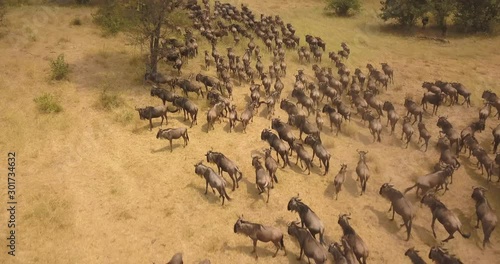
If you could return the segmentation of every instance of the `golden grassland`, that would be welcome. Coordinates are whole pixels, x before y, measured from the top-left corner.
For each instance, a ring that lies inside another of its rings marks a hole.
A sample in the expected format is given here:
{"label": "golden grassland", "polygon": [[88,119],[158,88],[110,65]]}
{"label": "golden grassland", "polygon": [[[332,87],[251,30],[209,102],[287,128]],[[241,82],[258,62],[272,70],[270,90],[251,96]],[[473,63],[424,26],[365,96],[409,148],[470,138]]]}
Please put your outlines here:
{"label": "golden grassland", "polygon": [[[250,238],[233,234],[233,224],[241,213],[250,221],[278,226],[285,232],[288,221],[297,219],[297,214],[286,211],[287,200],[298,193],[326,224],[326,242],[339,240],[342,232],[336,221],[340,213],[352,213],[351,223],[370,248],[369,263],[411,263],[404,255],[405,249],[414,246],[426,257],[430,246],[436,245],[447,235],[442,225],[436,224],[437,241],[430,230],[431,215],[429,209],[418,206],[414,192],[407,194],[417,209],[411,240],[405,243],[405,230],[397,228],[402,219],[391,222],[386,212],[390,204],[377,194],[381,184],[390,181],[400,189],[411,186],[416,176],[429,173],[439,156],[434,146],[438,135],[436,116],[424,115],[424,120],[433,135],[427,154],[418,149],[415,135],[408,149],[404,149],[399,139],[400,123],[394,136],[385,127],[381,143],[372,143],[372,137],[355,114],[337,138],[326,129],[321,137],[332,155],[330,173],[321,177],[317,160],[310,176],[294,165],[278,171],[279,184],[272,191],[268,205],[257,193],[251,159],[251,154],[261,154],[267,143],[260,140],[260,131],[271,125],[263,108],[243,135],[239,123],[235,133],[228,133],[228,123],[224,121],[207,134],[205,116],[208,106],[205,100],[190,96],[200,106],[198,125],[189,130],[190,142],[184,149],[181,141],[174,141],[174,151],[170,154],[168,142],[155,139],[159,123],[150,132],[148,123],[139,120],[133,106],[159,105],[162,101],[149,95],[149,88],[140,82],[143,72],[141,51],[129,44],[126,36],[105,37],[92,22],[92,8],[25,6],[11,9],[6,17],[6,25],[0,28],[0,91],[1,119],[0,150],[17,152],[18,223],[17,257],[9,257],[1,244],[0,263],[164,263],[176,252],[183,252],[186,263],[194,263],[208,257],[213,263],[254,263]],[[403,99],[407,94],[419,100],[423,92],[421,82],[439,80],[463,82],[472,92],[473,107],[457,106],[440,108],[439,114],[447,116],[459,130],[477,117],[477,109],[481,107],[481,92],[486,89],[499,90],[496,76],[500,69],[499,37],[464,37],[451,35],[449,44],[420,40],[413,36],[403,36],[387,29],[375,16],[379,1],[367,1],[361,14],[351,18],[330,17],[324,14],[322,1],[247,1],[256,14],[277,14],[295,26],[300,37],[306,34],[320,36],[327,42],[327,51],[337,51],[344,40],[350,45],[352,53],[347,65],[352,69],[387,62],[395,69],[395,83],[379,97],[395,102],[399,114],[404,115]],[[500,235],[498,229],[493,233],[490,248],[481,250],[482,232],[473,228],[475,221],[474,204],[471,198],[471,186],[480,185],[489,187],[488,198],[494,208],[500,208],[497,183],[488,184],[472,162],[462,155],[462,167],[454,174],[454,182],[442,200],[460,219],[466,232],[473,232],[469,240],[457,237],[446,244],[447,248],[458,255],[464,263],[493,263],[500,258]],[[244,175],[239,189],[228,194],[234,199],[222,207],[214,194],[203,195],[205,181],[194,174],[194,166],[210,148],[224,153],[238,163]],[[272,258],[273,244],[258,243],[259,262],[294,263],[299,251],[298,244],[285,234],[288,256]],[[367,193],[360,197],[354,169],[357,161],[356,149],[367,150],[372,176],[368,182]],[[45,93],[51,93],[59,99],[64,111],[56,114],[39,114],[33,99]],[[70,67],[69,80],[51,82],[49,62],[63,52]],[[287,53],[288,71],[284,96],[290,95],[294,73],[302,67],[311,76],[310,65],[300,65],[294,50]],[[348,163],[348,178],[338,200],[334,201],[332,181],[342,162]],[[206,73],[200,56],[189,62],[183,70],[185,76],[198,72],[214,75],[213,69]],[[495,118],[489,118],[485,132],[477,136],[484,148],[490,150],[491,128],[499,124]],[[241,113],[247,100],[248,85],[235,88],[234,102]],[[169,114],[168,127],[188,126],[180,114]],[[102,107],[104,90],[114,100],[120,101],[119,106],[110,110]],[[1,238],[7,235],[6,223],[0,223]],[[163,73],[173,72],[169,65],[161,65]],[[82,26],[70,25],[75,18],[80,18]],[[264,51],[265,65],[269,65],[270,55]],[[0,219],[6,219],[7,212],[0,209]],[[331,65],[324,53],[322,65]],[[287,114],[277,109],[277,115],[284,119]],[[201,51],[209,46],[200,39]],[[416,35],[434,33],[417,30]],[[233,45],[229,38],[221,44]],[[240,1],[230,1],[239,6]],[[218,51],[225,54],[223,46]]]}

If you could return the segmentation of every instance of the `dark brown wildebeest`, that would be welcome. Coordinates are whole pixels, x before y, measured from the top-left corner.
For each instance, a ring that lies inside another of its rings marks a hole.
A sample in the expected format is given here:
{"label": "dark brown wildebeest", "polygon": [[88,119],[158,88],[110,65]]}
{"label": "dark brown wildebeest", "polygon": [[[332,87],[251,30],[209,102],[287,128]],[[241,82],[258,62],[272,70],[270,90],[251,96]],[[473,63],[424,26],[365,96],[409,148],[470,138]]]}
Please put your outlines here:
{"label": "dark brown wildebeest", "polygon": [[308,121],[306,116],[304,115],[290,115],[289,118],[289,123],[299,129],[299,138],[302,139],[301,137],[303,133],[307,134],[308,135],[314,135],[319,138],[320,138],[320,132],[317,126],[314,124]]}
{"label": "dark brown wildebeest", "polygon": [[190,127],[194,126],[193,125],[193,124],[197,124],[197,118],[198,108],[193,102],[188,99],[184,97],[176,96],[174,96],[174,100],[173,103],[174,105],[183,109],[184,116],[184,120],[189,120],[189,116],[192,119]]}
{"label": "dark brown wildebeest", "polygon": [[370,107],[374,108],[377,112],[379,116],[384,116],[383,113],[383,107],[384,103],[377,98],[376,97],[371,91],[366,91],[364,94],[364,98]]}
{"label": "dark brown wildebeest", "polygon": [[493,153],[497,153],[497,149],[499,144],[500,144],[500,123],[498,126],[493,129],[492,130],[493,140],[492,145],[493,143]]}
{"label": "dark brown wildebeest", "polygon": [[405,253],[405,256],[408,256],[412,262],[414,264],[426,264],[426,263],[418,254],[419,251],[412,247],[413,248],[409,248]]}
{"label": "dark brown wildebeest", "polygon": [[351,114],[350,110],[348,106],[342,102],[340,98],[335,98],[332,103],[333,105],[337,107],[338,114],[339,112],[345,120],[350,122],[350,118]]}
{"label": "dark brown wildebeest", "polygon": [[215,130],[214,125],[215,121],[219,120],[219,123],[221,120],[219,119],[223,116],[223,112],[225,108],[224,104],[222,102],[216,103],[207,113],[207,134],[211,128]]}
{"label": "dark brown wildebeest", "polygon": [[418,117],[420,123],[421,122],[422,122],[423,111],[422,107],[418,106],[412,99],[408,98],[406,98],[404,104],[405,108],[407,109],[407,113],[406,116],[413,115],[415,119],[414,120],[413,125],[417,120]]}
{"label": "dark brown wildebeest", "polygon": [[489,239],[496,226],[497,222],[498,221],[494,211],[491,207],[488,201],[485,196],[486,189],[482,187],[473,187],[473,191],[471,197],[476,203],[475,208],[476,206],[476,210],[477,222],[475,228],[479,228],[479,222],[481,222],[484,236],[483,243],[483,248],[485,247],[486,243],[490,243]]}
{"label": "dark brown wildebeest", "polygon": [[249,222],[244,220],[242,215],[238,219],[234,225],[234,233],[244,234],[252,239],[253,243],[253,251],[250,253],[255,253],[255,257],[257,260],[258,256],[256,250],[256,246],[258,241],[266,242],[272,242],[276,247],[276,251],[273,257],[274,259],[281,248],[284,252],[284,255],[287,255],[283,240],[283,234],[281,230],[275,227],[270,226],[266,226],[256,223]]}
{"label": "dark brown wildebeest", "polygon": [[442,202],[437,199],[433,193],[427,193],[421,198],[421,203],[424,204],[430,208],[432,214],[432,218],[431,227],[433,234],[434,238],[436,238],[436,234],[434,228],[436,218],[445,228],[449,235],[445,240],[442,240],[442,242],[446,242],[454,238],[453,234],[457,231],[465,238],[469,238],[470,234],[463,233],[460,228],[461,228],[461,223],[454,213],[445,206]]}
{"label": "dark brown wildebeest", "polygon": [[[235,188],[239,188],[239,184],[238,183],[242,178],[242,172],[234,162],[228,158],[222,153],[209,150],[205,155],[208,163],[215,163],[217,166],[219,175],[223,176],[223,171],[227,172],[232,180],[233,184],[232,192],[233,190],[234,192]],[[239,174],[239,177],[236,176]]]}
{"label": "dark brown wildebeest", "polygon": [[426,146],[425,151],[425,152],[427,151],[429,139],[431,138],[431,134],[430,133],[427,129],[424,123],[420,122],[418,124],[419,136],[418,143],[420,143],[423,138],[424,142],[421,147],[425,145]]}
{"label": "dark brown wildebeest", "polygon": [[494,107],[496,108],[497,112],[495,116],[497,116],[499,120],[500,118],[500,98],[498,97],[496,93],[495,93],[490,90],[485,90],[487,91],[483,91],[482,95],[482,99],[486,100],[486,101]]}
{"label": "dark brown wildebeest", "polygon": [[238,119],[238,115],[236,109],[236,105],[232,105],[230,108],[228,115],[229,125],[229,132],[232,132],[232,129],[234,129],[236,124],[236,122]]}
{"label": "dark brown wildebeest", "polygon": [[366,264],[366,261],[369,255],[369,251],[368,248],[362,239],[349,224],[348,220],[351,220],[350,215],[344,214],[339,216],[338,223],[341,227],[343,231],[343,237],[347,243],[352,249],[358,262],[362,264]]}
{"label": "dark brown wildebeest", "polygon": [[310,172],[310,168],[313,167],[312,159],[311,155],[307,152],[301,143],[297,142],[297,140],[292,143],[291,149],[292,148],[297,154],[297,159],[295,164],[296,166],[300,158],[300,167],[303,168],[303,163],[305,163],[306,167],[303,171],[307,170],[309,176]]}
{"label": "dark brown wildebeest", "polygon": [[311,112],[314,112],[314,102],[310,97],[306,95],[304,91],[300,89],[293,89],[292,93],[292,97],[296,98],[298,100],[297,105],[300,104],[304,109],[304,106],[307,110],[308,116],[309,116]]}
{"label": "dark brown wildebeest", "polygon": [[328,113],[330,124],[331,131],[333,132],[333,125],[335,125],[337,131],[336,132],[336,136],[341,130],[342,118],[343,118],[341,114],[336,111],[333,107],[327,104],[325,104],[322,110],[323,113]]}
{"label": "dark brown wildebeest", "polygon": [[305,143],[312,147],[313,151],[312,161],[313,159],[314,161],[314,156],[316,155],[320,161],[319,164],[320,169],[321,168],[323,164],[325,168],[325,171],[323,175],[327,175],[329,168],[329,164],[331,156],[331,155],[321,142],[320,138],[316,137],[317,136],[310,134],[312,135],[309,135],[305,138],[304,143]]}
{"label": "dark brown wildebeest", "polygon": [[328,252],[331,253],[334,258],[335,264],[350,264],[344,255],[344,254],[341,249],[339,244],[336,242],[332,243],[331,243],[328,248]]}
{"label": "dark brown wildebeest", "polygon": [[400,118],[395,109],[392,103],[388,101],[385,101],[383,105],[382,110],[386,111],[387,113],[388,118],[386,126],[389,126],[389,122],[391,126],[391,134],[394,132],[396,124]]}
{"label": "dark brown wildebeest", "polygon": [[166,263],[168,264],[183,264],[183,254],[179,252],[175,254],[174,254],[169,262]]}
{"label": "dark brown wildebeest", "polygon": [[153,86],[150,93],[151,96],[155,96],[161,99],[163,103],[164,106],[168,100],[168,102],[173,102],[175,93],[166,90],[162,88],[160,88]]}
{"label": "dark brown wildebeest", "polygon": [[195,78],[196,80],[197,81],[203,83],[207,91],[208,91],[208,87],[216,88],[220,89],[219,80],[215,78],[210,76],[206,76],[201,74],[197,74]]}
{"label": "dark brown wildebeest", "polygon": [[260,157],[258,156],[253,156],[252,159],[252,166],[254,167],[256,176],[256,185],[258,189],[259,193],[259,195],[263,193],[267,188],[267,198],[266,203],[268,203],[270,194],[270,189],[273,188],[273,181],[271,177],[266,172],[260,161]]}
{"label": "dark brown wildebeest", "polygon": [[393,185],[388,183],[384,183],[379,190],[379,194],[391,202],[391,205],[388,212],[393,211],[392,217],[390,220],[394,220],[395,212],[402,216],[404,222],[401,226],[405,225],[407,232],[407,236],[406,241],[408,241],[410,237],[412,225],[412,221],[415,215],[414,209],[412,205],[404,196],[399,190],[395,189]]}
{"label": "dark brown wildebeest", "polygon": [[369,168],[366,163],[366,155],[369,151],[362,151],[356,150],[359,155],[359,160],[356,167],[356,171],[359,181],[360,179],[361,190],[360,195],[362,195],[366,190],[366,184],[370,176],[370,172]]}
{"label": "dark brown wildebeest", "polygon": [[245,132],[246,134],[246,128],[250,122],[253,122],[253,118],[255,110],[256,109],[258,108],[259,103],[253,102],[249,102],[247,105],[247,106],[240,116],[240,119],[238,119],[242,124],[244,134]]}
{"label": "dark brown wildebeest", "polygon": [[368,109],[367,111],[363,113],[362,118],[362,120],[365,120],[369,122],[369,130],[373,137],[373,142],[377,141],[381,143],[381,139],[382,125],[380,121],[380,116],[376,116],[372,114]]}
{"label": "dark brown wildebeest", "polygon": [[428,257],[436,263],[439,264],[463,264],[463,262],[454,255],[450,254],[449,254],[447,250],[441,247],[435,246],[434,246],[430,249]]}
{"label": "dark brown wildebeest", "polygon": [[294,211],[298,213],[301,220],[301,227],[306,227],[314,238],[316,234],[319,234],[319,240],[321,244],[325,245],[324,238],[324,233],[325,229],[323,223],[313,210],[308,206],[302,202],[298,195],[291,198],[287,206],[287,211]]}
{"label": "dark brown wildebeest", "polygon": [[263,129],[261,133],[261,140],[263,140],[267,141],[271,148],[273,148],[276,152],[277,161],[279,164],[279,160],[278,153],[282,158],[284,163],[283,164],[283,168],[287,165],[291,166],[290,165],[288,156],[288,152],[289,150],[283,141],[269,129]]}
{"label": "dark brown wildebeest", "polygon": [[157,139],[165,139],[169,140],[171,152],[172,152],[172,140],[175,139],[179,139],[181,136],[184,140],[184,147],[188,144],[189,138],[187,130],[187,128],[169,128],[165,129],[159,129],[156,136]]}
{"label": "dark brown wildebeest", "polygon": [[343,163],[342,165],[341,163],[341,167],[338,173],[335,177],[334,180],[335,193],[335,197],[336,201],[338,199],[338,195],[341,190],[342,186],[346,179],[347,164]]}
{"label": "dark brown wildebeest", "polygon": [[381,63],[382,69],[384,73],[388,76],[392,84],[393,82],[394,84],[393,71],[392,67],[391,67],[386,63]]}
{"label": "dark brown wildebeest", "polygon": [[152,120],[154,118],[160,118],[160,116],[162,120],[160,126],[162,126],[164,119],[167,125],[168,124],[167,113],[168,112],[172,112],[172,113],[180,111],[177,107],[175,110],[170,110],[167,106],[163,105],[161,106],[152,107],[154,106],[148,106],[144,108],[137,108],[136,106],[135,110],[138,111],[140,119],[143,120],[149,120],[150,126],[150,131],[151,131],[153,127]]}
{"label": "dark brown wildebeest", "polygon": [[447,178],[453,174],[454,170],[453,166],[448,166],[436,172],[421,176],[418,177],[416,183],[412,186],[404,190],[404,195],[413,188],[417,187],[416,192],[416,196],[419,197],[419,190],[421,189],[423,194],[427,193],[430,189],[435,188],[436,191],[444,185],[445,185],[445,193],[448,189],[447,184],[448,186]]}
{"label": "dark brown wildebeest", "polygon": [[[451,152],[450,146],[445,144],[441,144],[439,147],[441,152],[440,156],[439,163],[441,167],[452,166],[453,169],[456,170],[461,166],[457,156]],[[450,177],[450,185],[452,182],[452,177]]]}
{"label": "dark brown wildebeest", "polygon": [[311,234],[307,229],[299,226],[299,222],[295,221],[288,224],[288,234],[296,238],[298,241],[300,247],[300,251],[299,256],[296,260],[302,260],[303,253],[308,259],[309,264],[312,257],[316,264],[324,264],[327,260],[327,255],[323,247]]}
{"label": "dark brown wildebeest", "polygon": [[201,96],[204,97],[204,95],[202,90],[202,86],[197,83],[194,83],[187,79],[179,79],[176,83],[182,90],[185,96],[188,97],[188,92],[193,92],[197,94],[197,96]]}
{"label": "dark brown wildebeest", "polygon": [[293,150],[292,146],[294,141],[296,138],[294,135],[290,126],[282,121],[278,118],[273,118],[271,121],[271,128],[277,131],[278,133],[279,138],[287,142],[290,148],[290,152],[289,155],[292,155],[292,150]]}
{"label": "dark brown wildebeest", "polygon": [[265,162],[265,166],[267,170],[269,173],[269,177],[274,180],[275,183],[278,183],[278,178],[277,180],[276,172],[279,166],[278,167],[278,163],[272,156],[271,149],[269,148],[268,150],[267,147],[264,151]]}
{"label": "dark brown wildebeest", "polygon": [[484,120],[485,120],[490,116],[491,112],[491,104],[490,104],[487,102],[485,102],[484,107],[480,109],[479,114],[479,119]]}
{"label": "dark brown wildebeest", "polygon": [[217,189],[219,193],[219,197],[223,198],[222,199],[222,205],[224,205],[224,202],[226,198],[229,202],[231,199],[228,195],[225,189],[226,183],[226,182],[223,177],[217,174],[213,169],[202,164],[203,161],[201,161],[194,165],[195,167],[195,173],[201,177],[204,177],[206,181],[206,189],[204,194],[206,195],[208,190],[209,183],[211,187],[214,194],[215,194],[215,189]]}
{"label": "dark brown wildebeest", "polygon": [[439,118],[436,125],[441,129],[439,132],[440,136],[442,134],[446,135],[446,136],[450,142],[450,148],[454,144],[456,144],[456,153],[458,154],[460,150],[460,141],[461,137],[459,133],[454,129],[452,124],[448,121],[447,117],[439,117]]}
{"label": "dark brown wildebeest", "polygon": [[422,107],[426,112],[427,107],[427,103],[429,103],[433,105],[432,115],[437,114],[438,109],[441,104],[443,101],[445,95],[444,93],[436,94],[435,94],[431,92],[425,92],[423,96],[421,102]]}
{"label": "dark brown wildebeest", "polygon": [[458,95],[462,95],[460,96],[464,97],[464,102],[461,104],[467,103],[467,107],[470,107],[471,105],[470,99],[471,93],[463,84],[459,83],[451,83],[452,87],[454,87],[457,91]]}
{"label": "dark brown wildebeest", "polygon": [[405,136],[406,138],[406,148],[408,147],[409,143],[414,132],[414,130],[411,123],[411,118],[406,116],[403,119],[402,134],[401,139],[402,141]]}

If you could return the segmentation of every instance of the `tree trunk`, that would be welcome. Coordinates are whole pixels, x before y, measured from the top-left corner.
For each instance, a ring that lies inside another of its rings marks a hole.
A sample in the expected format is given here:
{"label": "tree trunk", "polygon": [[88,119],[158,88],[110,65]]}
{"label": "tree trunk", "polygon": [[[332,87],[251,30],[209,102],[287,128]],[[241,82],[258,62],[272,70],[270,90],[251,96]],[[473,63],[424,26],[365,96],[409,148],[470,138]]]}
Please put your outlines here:
{"label": "tree trunk", "polygon": [[151,73],[157,73],[157,69],[160,52],[160,46],[161,26],[163,22],[163,15],[159,15],[161,16],[158,19],[157,24],[155,28],[150,37],[150,69]]}

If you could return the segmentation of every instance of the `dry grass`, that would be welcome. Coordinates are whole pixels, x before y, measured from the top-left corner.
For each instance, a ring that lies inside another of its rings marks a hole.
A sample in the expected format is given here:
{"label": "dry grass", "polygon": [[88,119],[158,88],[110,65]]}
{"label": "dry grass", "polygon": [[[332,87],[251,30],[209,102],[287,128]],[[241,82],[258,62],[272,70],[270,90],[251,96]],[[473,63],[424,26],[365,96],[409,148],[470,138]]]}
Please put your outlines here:
{"label": "dry grass", "polygon": [[[272,191],[269,205],[257,194],[250,154],[260,152],[267,144],[261,141],[258,133],[271,123],[259,114],[242,135],[240,123],[232,134],[227,132],[227,122],[215,123],[215,130],[206,133],[205,115],[208,107],[205,100],[193,98],[200,107],[197,126],[189,129],[190,143],[184,149],[181,141],[174,141],[174,152],[170,153],[168,143],[154,138],[160,122],[154,122],[155,128],[150,132],[147,123],[138,118],[133,106],[160,105],[161,101],[149,95],[149,88],[141,83],[141,55],[120,34],[113,38],[102,38],[100,30],[89,22],[77,27],[68,26],[76,16],[87,22],[93,9],[28,6],[13,9],[6,15],[6,35],[0,39],[1,68],[0,83],[3,126],[0,135],[0,149],[18,152],[19,182],[19,255],[14,259],[0,253],[0,263],[163,263],[178,251],[184,252],[186,263],[192,263],[208,257],[214,263],[254,263],[250,239],[233,233],[232,228],[237,215],[243,214],[250,220],[278,226],[285,232],[287,222],[297,218],[297,214],[285,211],[289,197],[298,194],[312,207],[325,223],[327,241],[338,240],[342,234],[336,220],[339,213],[352,212],[352,224],[371,249],[369,263],[409,263],[403,252],[413,245],[425,255],[430,246],[439,244],[430,231],[430,211],[418,207],[411,240],[405,243],[405,231],[396,226],[402,221],[390,222],[386,213],[389,204],[377,194],[379,186],[389,180],[402,190],[411,185],[416,176],[426,174],[439,157],[434,147],[437,138],[436,117],[424,114],[424,121],[432,134],[429,151],[424,154],[412,140],[408,149],[401,148],[399,123],[394,136],[384,127],[381,144],[373,143],[367,127],[354,114],[351,123],[344,124],[338,137],[325,133],[322,137],[332,156],[330,174],[320,177],[316,159],[310,176],[305,175],[295,166],[277,171],[280,182]],[[489,38],[452,36],[451,43],[445,45],[380,30],[380,22],[374,15],[380,1],[369,1],[361,14],[348,19],[322,16],[323,1],[288,1],[285,7],[280,0],[249,2],[255,13],[278,14],[296,27],[298,33],[321,36],[327,43],[327,50],[338,50],[343,40],[350,45],[352,54],[347,64],[351,69],[387,61],[395,70],[395,83],[380,95],[381,99],[393,101],[400,116],[405,112],[402,103],[406,93],[417,99],[422,95],[421,81],[438,79],[460,81],[473,91],[473,107],[468,110],[462,106],[440,108],[439,115],[446,115],[460,129],[477,117],[481,91],[486,88],[498,90],[496,74],[500,68],[500,54],[496,48],[499,38]],[[500,256],[500,230],[493,233],[491,247],[484,251],[480,248],[482,233],[474,228],[474,205],[470,197],[470,186],[488,184],[466,158],[462,158],[462,167],[455,173],[452,188],[442,199],[461,219],[465,230],[473,235],[468,241],[459,236],[445,245],[466,263],[494,263]],[[193,166],[211,148],[223,152],[238,163],[244,175],[239,189],[228,194],[234,199],[223,207],[213,194],[204,195],[204,180],[194,174]],[[372,173],[365,196],[360,197],[354,170],[357,160],[356,149],[367,150]],[[258,243],[261,261],[275,263],[296,263],[298,246],[286,235],[285,240],[289,255],[272,258],[273,245]],[[49,61],[63,52],[72,69],[70,81],[49,83],[44,81],[50,74]],[[44,93],[59,94],[65,110],[57,115],[40,115],[32,98]],[[348,163],[348,178],[337,202],[332,199],[332,181],[342,162]],[[103,112],[94,106],[106,86],[106,92],[123,100],[123,105]],[[295,51],[287,54],[289,66],[284,95],[289,95],[292,85],[292,74],[301,67],[311,76],[310,65],[297,65]],[[200,55],[183,69],[185,76],[193,72],[215,75],[213,68],[206,72]],[[235,103],[242,112],[249,89],[247,85],[234,88]],[[490,184],[488,196],[494,208],[500,208],[497,184]],[[168,127],[188,126],[180,114],[169,114]],[[477,136],[488,149],[491,134],[487,131]],[[438,223],[436,229],[439,240],[447,235]],[[25,31],[28,26],[38,39],[33,42]],[[200,40],[200,53],[209,47],[205,40]],[[172,73],[171,66],[162,65],[161,72]],[[270,54],[263,51],[265,65],[269,65]],[[487,126],[494,127],[499,121],[490,119]],[[0,233],[6,235],[6,225],[1,224]],[[284,119],[287,115],[278,109],[276,114]],[[1,210],[0,219],[6,219],[6,210]],[[408,197],[417,204],[412,191]],[[71,40],[60,45],[61,38]],[[233,46],[229,39],[222,42]],[[219,53],[227,52],[220,46]],[[236,50],[241,54],[242,44]]]}

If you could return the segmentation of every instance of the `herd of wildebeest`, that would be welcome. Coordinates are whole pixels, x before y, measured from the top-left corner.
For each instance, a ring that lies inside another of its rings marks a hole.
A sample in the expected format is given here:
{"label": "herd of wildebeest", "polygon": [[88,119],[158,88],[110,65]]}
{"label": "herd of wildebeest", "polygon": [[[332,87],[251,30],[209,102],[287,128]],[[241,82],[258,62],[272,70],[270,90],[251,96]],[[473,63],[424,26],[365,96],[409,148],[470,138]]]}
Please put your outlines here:
{"label": "herd of wildebeest", "polygon": [[[367,64],[367,74],[358,67],[353,73],[344,63],[352,52],[345,42],[338,52],[329,52],[328,56],[337,70],[312,64],[313,78],[300,69],[294,76],[295,80],[290,99],[282,98],[284,87],[283,79],[287,77],[285,54],[296,56],[301,64],[320,63],[327,44],[318,36],[305,35],[306,45],[300,47],[300,40],[291,24],[285,24],[279,16],[257,16],[243,3],[240,10],[234,6],[216,1],[212,11],[207,0],[200,5],[194,0],[185,6],[193,23],[192,28],[185,28],[185,42],[172,38],[162,41],[162,57],[178,71],[177,76],[169,76],[156,72],[146,72],[145,81],[153,84],[150,94],[161,99],[164,105],[136,108],[141,119],[149,120],[151,131],[153,118],[160,118],[168,123],[167,112],[183,111],[184,119],[190,126],[197,125],[198,107],[188,94],[193,93],[209,101],[211,106],[207,113],[207,133],[225,118],[229,124],[229,133],[234,130],[237,122],[241,122],[243,134],[262,104],[266,105],[267,116],[271,121],[270,127],[262,130],[260,138],[271,146],[264,151],[264,156],[253,155],[251,163],[255,170],[257,193],[267,193],[266,203],[270,197],[270,191],[278,181],[276,173],[279,167],[291,166],[290,158],[296,154],[296,161],[309,175],[315,156],[319,158],[319,168],[324,167],[324,174],[329,173],[331,153],[322,143],[321,134],[329,132],[324,128],[323,114],[330,120],[330,131],[338,135],[343,123],[351,121],[351,108],[355,108],[363,123],[367,122],[374,141],[381,142],[382,118],[386,112],[390,134],[395,133],[396,123],[401,119],[401,139],[406,148],[415,133],[416,122],[422,151],[427,151],[431,134],[424,123],[423,115],[430,103],[433,107],[431,115],[436,115],[441,105],[456,105],[463,98],[462,104],[471,110],[471,94],[462,83],[438,81],[422,83],[422,88],[427,89],[419,103],[410,97],[403,99],[407,114],[400,117],[392,102],[379,100],[376,96],[394,82],[394,70],[386,63],[381,63],[381,71],[371,64]],[[415,184],[402,192],[387,182],[380,187],[379,194],[390,202],[390,210],[401,216],[407,231],[406,241],[410,239],[415,210],[404,194],[414,188],[422,204],[430,208],[432,216],[431,228],[435,238],[434,226],[436,218],[450,234],[443,242],[453,239],[457,230],[464,239],[471,235],[462,231],[460,220],[435,194],[440,190],[447,191],[454,172],[461,166],[458,157],[462,151],[468,151],[468,157],[474,156],[477,161],[477,168],[485,171],[489,182],[500,164],[500,153],[493,159],[488,153],[492,150],[484,149],[475,137],[474,133],[484,131],[493,106],[500,120],[500,98],[488,89],[481,94],[485,105],[479,112],[479,118],[460,131],[444,116],[439,117],[436,125],[440,128],[437,144],[441,154],[434,171],[419,177]],[[339,214],[338,223],[344,232],[341,240],[326,246],[324,239],[325,227],[316,213],[297,196],[290,198],[287,209],[298,213],[301,220],[288,223],[288,234],[297,239],[300,246],[299,260],[304,255],[318,263],[326,263],[328,251],[336,263],[366,263],[369,255],[368,247],[349,222],[350,214]],[[217,190],[223,204],[231,199],[226,191],[227,182],[222,176],[225,171],[231,178],[233,192],[244,175],[237,164],[222,153],[210,150],[205,154],[207,162],[217,165],[217,171],[201,161],[194,165],[194,173],[206,179],[206,195],[209,184],[213,192]],[[240,216],[234,226],[234,232],[246,235],[253,240],[253,252],[257,256],[256,245],[258,241],[275,243],[276,250],[274,258],[280,249],[286,254],[282,231],[278,228],[250,222]],[[481,221],[484,236],[483,247],[487,244],[497,222],[497,218],[486,197],[486,187],[473,187],[471,198],[476,202],[477,227]],[[212,51],[203,52],[206,71],[215,65],[217,78],[199,73],[182,79],[182,65],[198,56],[198,46],[193,28],[212,45]],[[355,168],[360,184],[360,196],[365,192],[371,169],[366,159],[369,151],[357,150],[360,159]],[[189,142],[188,127],[159,129],[156,138],[169,140],[172,153],[172,140],[183,138],[185,147]],[[443,247],[435,246],[430,249],[428,257],[437,263],[463,263]],[[233,87],[250,85],[249,99],[241,114],[237,114],[237,107],[233,102]],[[235,47],[245,37],[248,41],[243,57],[238,55],[233,47],[227,47],[227,57],[220,53],[220,39],[233,37]],[[346,178],[347,164],[340,164],[340,169],[334,180],[336,200]],[[426,263],[413,247],[405,252],[413,263]],[[492,130],[494,155],[500,142],[500,124]],[[275,103],[289,115],[286,121],[274,116]],[[272,57],[272,65],[265,67],[262,61],[262,52]],[[178,252],[169,263],[183,263],[182,254]],[[256,38],[261,39],[265,46],[265,51],[261,51]],[[175,93],[175,87],[182,89],[183,97]],[[276,153],[276,160],[272,154],[273,149]],[[300,135],[297,139],[295,127]],[[211,263],[207,260],[200,263]],[[314,121],[310,117],[313,113]]]}

